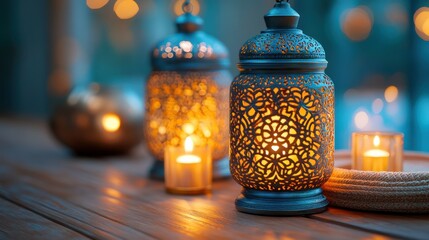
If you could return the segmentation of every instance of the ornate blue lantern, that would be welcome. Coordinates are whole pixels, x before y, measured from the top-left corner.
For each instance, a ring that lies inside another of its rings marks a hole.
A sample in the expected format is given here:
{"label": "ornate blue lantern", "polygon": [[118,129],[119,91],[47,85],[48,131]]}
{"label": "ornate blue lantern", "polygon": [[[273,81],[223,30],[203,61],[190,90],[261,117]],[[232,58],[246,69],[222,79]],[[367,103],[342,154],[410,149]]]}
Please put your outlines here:
{"label": "ornate blue lantern", "polygon": [[236,201],[236,208],[241,212],[266,215],[296,215],[317,213],[325,210],[328,202],[322,194],[321,185],[326,182],[332,173],[334,160],[334,86],[330,78],[324,73],[327,63],[322,45],[298,29],[299,14],[285,1],[278,0],[274,7],[265,17],[267,29],[245,43],[240,50],[239,76],[235,78],[231,86],[230,101],[230,168],[233,177],[244,189]]}
{"label": "ornate blue lantern", "polygon": [[229,134],[228,128],[229,120],[228,116],[229,110],[228,102],[229,92],[229,86],[232,80],[232,76],[227,69],[230,64],[226,47],[218,40],[201,31],[203,21],[200,17],[192,15],[192,5],[187,1],[183,5],[184,14],[178,17],[176,21],[178,32],[161,41],[152,51],[152,64],[153,70],[148,81],[146,91],[145,137],[150,151],[157,160],[150,173],[153,178],[164,178],[164,153],[166,146],[180,146],[188,136],[192,136],[196,147],[206,145],[210,146],[214,164],[214,178],[229,176],[228,160]]}

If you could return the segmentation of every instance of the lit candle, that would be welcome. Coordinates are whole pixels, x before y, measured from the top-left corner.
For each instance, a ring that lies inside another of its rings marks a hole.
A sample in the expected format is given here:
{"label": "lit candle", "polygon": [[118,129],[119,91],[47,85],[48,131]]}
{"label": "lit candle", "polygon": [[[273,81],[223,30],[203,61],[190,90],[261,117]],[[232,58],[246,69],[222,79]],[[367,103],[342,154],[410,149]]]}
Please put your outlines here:
{"label": "lit candle", "polygon": [[184,146],[185,154],[178,156],[176,160],[177,164],[177,187],[184,188],[200,188],[203,186],[202,175],[203,175],[201,165],[201,157],[196,155],[192,154],[194,147],[194,145],[191,137],[187,137],[185,141]]}
{"label": "lit candle", "polygon": [[358,132],[352,134],[352,168],[356,170],[371,171],[402,171],[403,135],[398,133],[378,132]]}
{"label": "lit candle", "polygon": [[[363,170],[366,171],[387,171],[388,169],[388,165],[390,154],[386,151],[379,149],[371,149],[372,150],[365,151],[363,157]],[[378,148],[380,145],[380,138],[379,136],[375,136],[373,140],[373,147]]]}
{"label": "lit candle", "polygon": [[192,137],[186,137],[183,147],[176,147],[170,146],[166,148],[165,155],[165,178],[167,191],[171,193],[188,194],[197,194],[206,192],[211,189],[212,167],[210,148],[208,146],[202,147],[195,147]]}

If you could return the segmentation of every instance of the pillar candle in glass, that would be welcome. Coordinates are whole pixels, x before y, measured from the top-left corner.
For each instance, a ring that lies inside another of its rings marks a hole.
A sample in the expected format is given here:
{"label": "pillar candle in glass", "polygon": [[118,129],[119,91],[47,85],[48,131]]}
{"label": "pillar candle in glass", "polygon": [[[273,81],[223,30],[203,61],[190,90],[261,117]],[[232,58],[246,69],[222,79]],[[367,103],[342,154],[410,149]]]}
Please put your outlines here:
{"label": "pillar candle in glass", "polygon": [[352,134],[352,168],[356,170],[371,171],[402,171],[403,167],[402,161],[403,149],[403,135],[399,133],[371,132],[357,132]]}
{"label": "pillar candle in glass", "polygon": [[210,191],[212,183],[212,164],[211,151],[209,146],[195,146],[191,136],[188,136],[183,145],[178,147],[174,146],[167,146],[165,153],[165,182],[167,191],[171,193],[182,194],[202,194]]}

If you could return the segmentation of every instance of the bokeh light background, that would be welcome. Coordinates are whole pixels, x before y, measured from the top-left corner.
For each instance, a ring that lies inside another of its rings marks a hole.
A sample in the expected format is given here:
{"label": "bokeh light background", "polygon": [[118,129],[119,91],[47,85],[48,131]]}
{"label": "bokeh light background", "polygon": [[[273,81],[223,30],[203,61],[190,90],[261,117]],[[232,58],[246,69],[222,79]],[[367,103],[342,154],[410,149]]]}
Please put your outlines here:
{"label": "bokeh light background", "polygon": [[[2,115],[27,116],[47,119],[53,107],[74,86],[94,82],[111,85],[125,85],[134,89],[143,97],[144,91],[143,87],[150,71],[150,50],[157,42],[175,31],[174,18],[181,13],[182,0],[44,0],[35,1],[13,0],[3,2],[0,17],[0,50],[1,54],[0,111]],[[374,130],[405,132],[405,147],[410,150],[429,151],[429,96],[429,1],[417,0],[319,0],[297,0],[291,2],[301,15],[300,28],[320,41],[325,48],[329,62],[327,73],[336,83],[336,149],[349,148],[351,132]],[[263,15],[274,5],[274,0],[192,0],[194,13],[199,13],[205,20],[205,31],[223,41],[230,51],[232,63],[231,71],[236,76],[239,49],[246,39],[265,29]]]}

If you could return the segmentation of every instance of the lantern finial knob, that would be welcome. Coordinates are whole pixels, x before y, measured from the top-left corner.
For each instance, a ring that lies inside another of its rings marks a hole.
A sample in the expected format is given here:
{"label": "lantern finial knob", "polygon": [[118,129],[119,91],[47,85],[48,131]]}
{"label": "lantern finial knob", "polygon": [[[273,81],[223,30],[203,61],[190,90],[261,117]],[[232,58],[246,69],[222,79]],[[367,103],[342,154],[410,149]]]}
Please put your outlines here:
{"label": "lantern finial knob", "polygon": [[186,13],[192,13],[193,9],[193,6],[190,1],[191,0],[187,0],[183,3],[182,8],[183,12]]}
{"label": "lantern finial knob", "polygon": [[196,16],[192,14],[193,8],[193,6],[190,0],[185,0],[182,6],[182,9],[184,13],[176,19],[176,24],[179,32],[186,33],[191,33],[200,30],[203,24],[203,20],[198,16]]}
{"label": "lantern finial knob", "polygon": [[195,32],[201,29],[203,24],[203,20],[198,16],[196,16],[189,12],[186,12],[180,16],[176,19],[176,24],[179,32],[181,32],[190,33]]}
{"label": "lantern finial knob", "polygon": [[268,29],[296,29],[297,27],[300,15],[290,6],[289,1],[280,0],[276,0],[276,4],[275,5],[265,16],[265,21]]}

